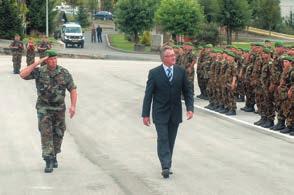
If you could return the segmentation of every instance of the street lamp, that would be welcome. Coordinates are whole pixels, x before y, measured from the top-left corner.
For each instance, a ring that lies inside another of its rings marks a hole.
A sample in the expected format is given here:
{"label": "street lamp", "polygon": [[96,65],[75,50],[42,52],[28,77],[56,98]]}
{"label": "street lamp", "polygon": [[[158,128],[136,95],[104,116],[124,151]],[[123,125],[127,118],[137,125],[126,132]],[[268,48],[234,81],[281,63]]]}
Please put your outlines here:
{"label": "street lamp", "polygon": [[49,32],[48,27],[48,0],[46,0],[46,36],[48,37]]}

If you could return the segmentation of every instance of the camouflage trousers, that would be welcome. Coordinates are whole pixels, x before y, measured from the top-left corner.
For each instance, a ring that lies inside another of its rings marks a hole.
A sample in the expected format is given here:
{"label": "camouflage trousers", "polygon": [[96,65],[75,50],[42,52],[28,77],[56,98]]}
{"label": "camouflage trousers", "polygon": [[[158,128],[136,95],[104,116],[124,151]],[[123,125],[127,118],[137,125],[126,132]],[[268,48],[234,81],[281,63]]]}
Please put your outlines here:
{"label": "camouflage trousers", "polygon": [[289,100],[288,98],[287,102],[287,106],[284,109],[284,114],[286,117],[286,124],[289,128],[290,127],[294,125],[294,100]]}
{"label": "camouflage trousers", "polygon": [[237,87],[236,92],[237,98],[239,95],[244,97],[245,95],[244,82],[242,80],[238,80],[237,83]]}
{"label": "camouflage trousers", "polygon": [[222,88],[220,84],[220,81],[217,80],[216,82],[215,91],[215,99],[216,105],[220,106],[225,104],[223,102],[222,92]]}
{"label": "camouflage trousers", "polygon": [[205,83],[202,72],[198,71],[198,68],[196,74],[197,72],[197,80],[198,84],[201,94],[205,95],[206,97],[206,88]]}
{"label": "camouflage trousers", "polygon": [[65,111],[49,111],[39,110],[37,111],[38,117],[38,126],[41,136],[42,153],[42,157],[46,160],[46,159],[54,157],[57,154],[61,152],[61,146],[65,130],[66,130],[65,119]]}
{"label": "camouflage trousers", "polygon": [[26,56],[26,60],[27,66],[28,66],[34,63],[35,61],[35,55],[28,55]]}
{"label": "camouflage trousers", "polygon": [[235,95],[235,91],[232,90],[230,84],[226,84],[226,86],[224,88],[224,93],[223,95],[224,99],[224,103],[225,109],[226,107],[229,111],[230,110],[236,111],[237,106],[236,105]]}
{"label": "camouflage trousers", "polygon": [[246,82],[244,86],[245,88],[245,92],[246,100],[245,105],[248,107],[254,107],[255,103],[255,96],[254,89],[250,84],[250,82]]}
{"label": "camouflage trousers", "polygon": [[193,94],[194,96],[194,87],[195,75],[194,77],[195,73],[194,71],[190,73],[188,72],[187,71],[188,80],[190,83],[190,85],[192,89]]}
{"label": "camouflage trousers", "polygon": [[212,80],[210,79],[207,85],[207,88],[206,89],[209,102],[209,103],[213,103],[214,101],[214,84]]}
{"label": "camouflage trousers", "polygon": [[286,100],[286,98],[282,98],[280,93],[276,90],[274,94],[275,104],[275,110],[277,113],[277,119],[280,120],[286,120],[286,116],[284,115],[284,111],[286,107],[287,103],[285,100]]}
{"label": "camouflage trousers", "polygon": [[261,103],[261,108],[260,112],[261,116],[264,116],[273,121],[274,121],[275,117],[275,112],[274,101],[274,97],[273,93],[269,93],[268,88],[267,89],[263,89],[263,101]]}
{"label": "camouflage trousers", "polygon": [[12,56],[13,68],[13,72],[15,73],[19,73],[21,66],[21,64],[22,54],[13,54]]}
{"label": "camouflage trousers", "polygon": [[264,100],[264,96],[262,88],[260,86],[256,86],[254,92],[255,90],[255,102],[257,107],[257,111],[260,116],[265,116],[265,111],[266,110],[262,109],[262,103]]}

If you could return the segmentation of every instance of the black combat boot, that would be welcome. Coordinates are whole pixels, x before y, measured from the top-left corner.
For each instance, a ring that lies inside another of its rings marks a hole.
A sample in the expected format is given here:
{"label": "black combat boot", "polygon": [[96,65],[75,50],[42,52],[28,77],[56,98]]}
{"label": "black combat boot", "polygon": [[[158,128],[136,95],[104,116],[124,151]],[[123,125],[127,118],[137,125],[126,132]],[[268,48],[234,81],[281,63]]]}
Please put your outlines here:
{"label": "black combat boot", "polygon": [[232,116],[236,115],[236,111],[235,110],[231,110],[227,112],[226,115],[231,116]]}
{"label": "black combat boot", "polygon": [[214,111],[215,111],[220,107],[216,104],[214,104],[214,106],[210,109]]}
{"label": "black combat boot", "polygon": [[242,111],[249,112],[254,112],[255,111],[254,107],[248,107],[246,108]]}
{"label": "black combat boot", "polygon": [[245,110],[249,108],[249,106],[248,108],[246,104],[244,107],[240,108],[240,110],[244,111]]}
{"label": "black combat boot", "polygon": [[53,168],[58,168],[58,164],[57,157],[54,157],[53,162]]}
{"label": "black combat boot", "polygon": [[260,126],[266,122],[266,117],[262,116],[260,120],[255,122],[254,121],[254,125],[256,125]]}
{"label": "black combat boot", "polygon": [[271,128],[272,130],[276,131],[281,130],[285,128],[285,120],[278,120],[278,123]]}
{"label": "black combat boot", "polygon": [[224,113],[222,114],[229,112],[229,109],[227,108],[225,108],[221,110],[220,109],[219,113]]}
{"label": "black combat boot", "polygon": [[44,170],[45,173],[49,173],[53,172],[54,159],[51,158],[47,158],[46,160],[45,158],[46,166]]}
{"label": "black combat boot", "polygon": [[224,106],[223,105],[219,105],[217,109],[214,111],[219,112],[224,109]]}
{"label": "black combat boot", "polygon": [[290,126],[292,127],[287,127],[291,129],[290,135],[293,136],[294,136],[294,125]]}
{"label": "black combat boot", "polygon": [[293,126],[288,126],[285,128],[281,130],[280,131],[280,132],[285,134],[290,133],[290,135],[294,135],[293,130],[294,132],[294,126],[292,125]]}
{"label": "black combat boot", "polygon": [[261,126],[265,128],[269,128],[273,126],[274,126],[274,121],[270,119],[267,118],[265,124],[264,122]]}

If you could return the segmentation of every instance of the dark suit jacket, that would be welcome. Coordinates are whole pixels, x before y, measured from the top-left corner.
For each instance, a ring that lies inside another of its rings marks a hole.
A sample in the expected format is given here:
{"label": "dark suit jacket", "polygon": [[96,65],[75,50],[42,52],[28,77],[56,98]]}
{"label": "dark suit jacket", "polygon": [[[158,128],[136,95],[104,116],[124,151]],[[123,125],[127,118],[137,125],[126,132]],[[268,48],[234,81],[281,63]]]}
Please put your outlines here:
{"label": "dark suit jacket", "polygon": [[192,89],[187,78],[185,70],[176,65],[173,68],[173,77],[172,82],[169,82],[162,64],[159,66],[150,70],[148,77],[143,105],[142,117],[150,117],[150,112],[151,104],[152,102],[152,117],[154,123],[168,123],[170,119],[173,123],[178,123],[182,122],[182,111],[181,94],[183,93],[185,101],[187,111],[194,111],[194,102]]}

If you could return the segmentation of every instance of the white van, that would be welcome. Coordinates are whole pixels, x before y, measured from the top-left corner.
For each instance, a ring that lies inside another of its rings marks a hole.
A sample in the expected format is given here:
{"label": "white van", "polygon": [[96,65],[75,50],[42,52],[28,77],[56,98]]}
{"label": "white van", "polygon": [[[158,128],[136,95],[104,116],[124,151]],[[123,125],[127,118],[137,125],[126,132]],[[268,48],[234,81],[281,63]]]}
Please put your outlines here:
{"label": "white van", "polygon": [[74,45],[79,46],[82,48],[84,48],[84,37],[82,29],[80,25],[76,23],[65,23],[67,24],[63,24],[61,31],[61,39],[65,44],[66,49],[68,46],[69,45],[76,46]]}

